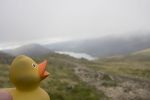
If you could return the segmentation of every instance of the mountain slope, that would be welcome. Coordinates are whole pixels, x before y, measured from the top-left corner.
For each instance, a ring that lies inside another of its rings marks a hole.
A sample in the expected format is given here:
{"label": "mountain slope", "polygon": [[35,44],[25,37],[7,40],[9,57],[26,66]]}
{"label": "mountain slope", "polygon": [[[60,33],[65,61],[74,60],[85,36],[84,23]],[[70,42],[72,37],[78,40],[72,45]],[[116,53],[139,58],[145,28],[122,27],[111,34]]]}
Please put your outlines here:
{"label": "mountain slope", "polygon": [[[148,61],[144,62],[146,61],[141,62],[134,60],[128,60],[120,59],[125,57],[127,56],[117,57],[106,58],[106,60],[89,61],[85,59],[76,59],[72,57],[62,54],[51,53],[41,57],[34,57],[34,58],[38,63],[46,59],[48,60],[48,64],[47,69],[50,73],[50,75],[47,79],[42,81],[41,87],[43,87],[48,93],[53,100],[149,100],[150,96],[150,83],[149,85],[150,74],[149,70],[150,62]],[[0,88],[5,87],[10,87],[12,86],[9,81],[7,77],[8,77],[8,72],[9,66],[5,64],[0,64]],[[115,59],[117,60],[112,60]]]}
{"label": "mountain slope", "polygon": [[14,57],[14,56],[11,55],[2,51],[0,51],[0,63],[6,64],[10,64]]}
{"label": "mountain slope", "polygon": [[140,56],[141,55],[146,56],[150,56],[150,48],[148,48],[146,49],[132,53],[132,55],[139,55]]}
{"label": "mountain slope", "polygon": [[[40,57],[34,57],[34,60],[39,63],[45,59],[49,60],[48,61],[47,71],[51,73],[50,74],[49,77],[42,81],[41,87],[45,89],[48,93],[49,94],[51,99],[54,100],[104,100],[105,96],[102,91],[97,91],[95,87],[90,86],[86,83],[79,79],[74,72],[74,68],[76,67],[75,63],[79,62],[77,61],[79,60],[66,55],[62,55],[54,53],[50,53],[50,54]],[[0,88],[12,87],[12,85],[8,79],[9,66],[5,64],[0,64]],[[107,100],[106,98],[105,100]]]}
{"label": "mountain slope", "polygon": [[150,79],[150,49],[148,49],[150,48],[139,51],[131,53],[127,55],[117,56],[108,57],[101,59],[95,60],[96,63],[99,63],[93,66],[90,67],[94,68],[98,69],[97,68],[106,72],[115,74],[119,75],[137,77],[146,79]]}
{"label": "mountain slope", "polygon": [[50,49],[47,48],[41,45],[37,44],[27,44],[29,45],[24,45],[15,49],[7,50],[3,51],[14,56],[20,55],[24,55],[33,56],[34,57],[35,56],[39,57],[37,56],[42,56],[50,53],[51,52]]}
{"label": "mountain slope", "polygon": [[150,34],[148,33],[146,34],[137,35],[129,36],[115,37],[107,37],[91,39],[85,40],[76,41],[62,42],[64,43],[50,44],[46,46],[50,48],[50,49],[60,51],[68,51],[79,52],[83,52],[93,56],[99,57],[104,58],[102,57],[107,57],[111,56],[120,55],[128,54],[132,52],[138,51],[146,48],[150,48]]}

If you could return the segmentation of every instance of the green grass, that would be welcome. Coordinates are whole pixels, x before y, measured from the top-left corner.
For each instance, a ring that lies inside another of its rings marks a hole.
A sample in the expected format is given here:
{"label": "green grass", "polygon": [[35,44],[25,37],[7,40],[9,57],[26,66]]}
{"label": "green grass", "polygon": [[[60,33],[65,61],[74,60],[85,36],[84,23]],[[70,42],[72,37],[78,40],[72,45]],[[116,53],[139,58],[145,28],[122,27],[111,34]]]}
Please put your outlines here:
{"label": "green grass", "polygon": [[[140,78],[141,78],[145,79],[150,80],[150,62],[146,60],[133,59],[133,57],[125,56],[127,57],[122,58],[124,57],[120,58],[116,57],[108,58],[100,60],[96,60],[95,63],[87,64],[85,65],[92,69],[102,71],[100,72],[105,72],[111,74],[125,76]],[[142,58],[143,56],[141,58],[143,59],[145,58]]]}
{"label": "green grass", "polygon": [[11,87],[12,85],[9,80],[8,75],[9,65],[4,64],[0,64],[0,88],[5,87]]}

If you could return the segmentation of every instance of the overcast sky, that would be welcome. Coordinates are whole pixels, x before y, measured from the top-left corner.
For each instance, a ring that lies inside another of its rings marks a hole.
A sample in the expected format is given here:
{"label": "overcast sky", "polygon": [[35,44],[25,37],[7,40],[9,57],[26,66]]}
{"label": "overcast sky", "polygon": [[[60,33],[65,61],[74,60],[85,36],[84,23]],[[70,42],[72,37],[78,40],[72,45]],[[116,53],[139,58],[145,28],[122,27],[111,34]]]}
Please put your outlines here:
{"label": "overcast sky", "polygon": [[106,35],[115,35],[113,34],[120,35],[130,33],[136,31],[150,31],[150,0],[0,0],[0,46],[7,44],[16,43],[27,41],[27,42],[32,41],[36,41],[41,40],[41,42],[50,42],[61,41],[71,39],[85,38],[94,37],[100,37]]}

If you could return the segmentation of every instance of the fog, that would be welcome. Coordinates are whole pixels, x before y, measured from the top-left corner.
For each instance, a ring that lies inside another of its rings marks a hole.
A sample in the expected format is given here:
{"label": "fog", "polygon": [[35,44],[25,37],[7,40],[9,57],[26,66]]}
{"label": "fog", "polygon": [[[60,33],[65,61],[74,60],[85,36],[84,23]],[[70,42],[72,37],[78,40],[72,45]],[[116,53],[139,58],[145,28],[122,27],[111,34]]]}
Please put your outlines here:
{"label": "fog", "polygon": [[150,0],[0,0],[0,48],[7,48],[7,46],[17,46],[20,44],[36,42],[46,44],[44,43],[62,42],[60,41],[75,40],[82,39],[99,37],[108,36],[121,36],[131,35],[132,31],[133,33],[138,32],[140,35],[140,31],[150,31],[150,10],[149,12],[150,6]]}

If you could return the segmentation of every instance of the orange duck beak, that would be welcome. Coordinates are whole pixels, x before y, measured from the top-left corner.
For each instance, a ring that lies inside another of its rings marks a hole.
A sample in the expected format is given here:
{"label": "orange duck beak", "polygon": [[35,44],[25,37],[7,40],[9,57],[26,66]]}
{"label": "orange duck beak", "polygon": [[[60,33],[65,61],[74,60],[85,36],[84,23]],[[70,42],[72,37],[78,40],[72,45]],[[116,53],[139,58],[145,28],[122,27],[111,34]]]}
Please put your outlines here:
{"label": "orange duck beak", "polygon": [[44,62],[43,60],[43,62],[39,64],[39,73],[41,80],[45,79],[49,74],[46,70],[46,66],[48,62],[47,61],[46,59]]}

